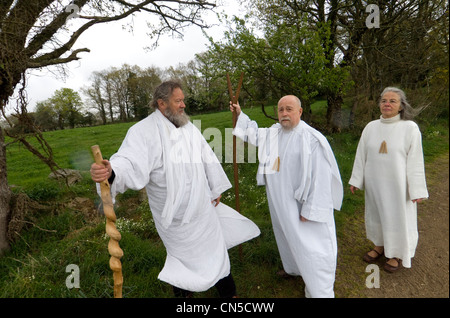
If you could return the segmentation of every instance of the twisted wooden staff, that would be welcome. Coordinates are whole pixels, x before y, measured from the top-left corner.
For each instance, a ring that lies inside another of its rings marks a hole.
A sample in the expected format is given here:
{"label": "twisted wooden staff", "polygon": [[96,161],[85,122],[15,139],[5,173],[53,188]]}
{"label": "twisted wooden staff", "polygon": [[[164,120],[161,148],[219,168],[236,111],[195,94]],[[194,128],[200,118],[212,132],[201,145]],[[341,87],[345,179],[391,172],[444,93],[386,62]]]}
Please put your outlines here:
{"label": "twisted wooden staff", "polygon": [[[119,245],[119,241],[121,240],[121,235],[115,225],[116,219],[108,180],[105,180],[100,183],[101,195],[104,213],[106,217],[106,232],[110,238],[108,245],[108,251],[111,256],[109,264],[112,271],[113,271],[114,287],[114,298],[122,298],[122,288],[123,284],[122,265],[120,259],[123,255],[123,252]],[[99,145],[95,145],[91,147],[95,162],[100,165],[103,165],[102,160],[103,160]]]}

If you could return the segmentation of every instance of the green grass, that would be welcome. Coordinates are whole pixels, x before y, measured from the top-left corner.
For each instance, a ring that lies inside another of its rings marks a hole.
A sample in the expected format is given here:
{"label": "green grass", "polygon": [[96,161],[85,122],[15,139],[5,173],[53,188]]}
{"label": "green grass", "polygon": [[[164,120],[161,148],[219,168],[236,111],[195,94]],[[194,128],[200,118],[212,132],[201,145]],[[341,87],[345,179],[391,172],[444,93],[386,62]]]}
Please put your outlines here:
{"label": "green grass", "polygon": [[[11,249],[0,260],[0,297],[112,297],[112,273],[109,268],[108,239],[105,235],[103,218],[96,210],[70,204],[75,197],[86,197],[98,204],[99,200],[88,171],[93,160],[90,153],[90,146],[99,144],[104,158],[108,158],[117,151],[128,129],[133,123],[102,126],[50,132],[43,134],[53,149],[55,160],[61,167],[80,170],[84,178],[81,182],[69,188],[62,184],[48,179],[49,169],[22,146],[15,144],[8,146],[8,180],[16,193],[21,191],[50,208],[30,210],[26,216],[26,225],[14,242]],[[232,269],[240,297],[304,297],[302,278],[284,280],[274,275],[281,265],[272,229],[264,187],[256,186],[257,163],[239,164],[239,180],[241,212],[255,222],[262,231],[259,237],[230,250]],[[156,278],[165,261],[165,249],[156,232],[147,202],[140,200],[138,191],[128,191],[118,197],[118,203],[115,209],[118,218],[117,225],[123,237],[119,244],[123,250],[124,297],[172,297],[172,288]],[[342,210],[335,213],[339,250],[338,266],[335,292],[337,297],[355,297],[364,285],[365,272],[359,257],[368,245],[364,237],[363,221],[364,199],[362,191],[356,195],[350,195],[347,184],[350,176],[359,135],[351,131],[326,136],[333,149],[340,169],[345,192]],[[426,162],[431,162],[441,154],[448,152],[448,121],[443,121],[434,126],[423,129],[423,141]],[[192,120],[200,120],[202,131],[213,126],[221,131],[224,144],[225,130],[231,126],[232,117],[230,111],[204,115],[192,116]],[[64,283],[69,274],[65,270],[70,263],[80,267],[80,288],[69,290]],[[265,117],[259,107],[243,110],[262,127],[270,126],[275,122]],[[323,117],[325,104],[321,101],[310,106],[316,119]],[[222,196],[222,202],[234,207],[234,190],[230,189]],[[223,167],[233,184],[233,164],[223,161]],[[215,288],[203,293],[198,293],[195,297],[217,297]],[[350,269],[355,267],[362,267],[356,272]]]}

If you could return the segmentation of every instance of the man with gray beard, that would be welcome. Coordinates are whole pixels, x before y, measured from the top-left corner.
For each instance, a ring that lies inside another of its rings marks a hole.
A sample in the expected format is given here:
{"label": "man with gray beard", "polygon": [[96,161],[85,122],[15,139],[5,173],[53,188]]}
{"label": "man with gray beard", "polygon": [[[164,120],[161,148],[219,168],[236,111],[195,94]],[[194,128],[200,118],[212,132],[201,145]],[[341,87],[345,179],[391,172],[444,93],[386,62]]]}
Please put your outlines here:
{"label": "man with gray beard", "polygon": [[340,210],[343,197],[343,188],[339,170],[332,150],[326,138],[318,131],[301,120],[302,110],[300,99],[293,95],[285,95],[278,102],[278,122],[269,128],[259,128],[257,122],[250,119],[241,109],[239,105],[230,103],[230,110],[239,116],[233,134],[247,142],[258,147],[259,166],[257,176],[257,184],[266,187],[267,199],[275,237],[283,267],[278,273],[281,277],[302,276],[305,286],[305,296],[313,298],[325,297],[329,298],[334,297],[334,286],[337,256],[337,243],[333,209]]}
{"label": "man with gray beard", "polygon": [[170,121],[178,128],[183,126],[189,122],[189,117],[184,110],[186,106],[184,102],[185,97],[181,88],[180,84],[174,81],[168,81],[163,83],[156,88],[151,106],[154,110],[159,109],[168,120]]}
{"label": "man with gray beard", "polygon": [[241,215],[236,211],[220,202],[221,193],[232,187],[216,156],[198,129],[189,121],[189,117],[185,112],[184,95],[180,84],[174,81],[168,81],[161,84],[156,88],[151,106],[155,109],[153,113],[130,128],[119,150],[109,160],[104,160],[103,165],[91,164],[91,175],[94,182],[108,180],[111,185],[111,197],[115,197],[117,193],[122,193],[128,189],[139,190],[145,188],[157,231],[163,242],[167,252],[165,264],[158,276],[159,279],[172,285],[176,296],[188,297],[192,292],[202,292],[215,285],[221,297],[236,297],[236,287],[231,274],[228,249],[259,235],[260,231],[254,223]]}

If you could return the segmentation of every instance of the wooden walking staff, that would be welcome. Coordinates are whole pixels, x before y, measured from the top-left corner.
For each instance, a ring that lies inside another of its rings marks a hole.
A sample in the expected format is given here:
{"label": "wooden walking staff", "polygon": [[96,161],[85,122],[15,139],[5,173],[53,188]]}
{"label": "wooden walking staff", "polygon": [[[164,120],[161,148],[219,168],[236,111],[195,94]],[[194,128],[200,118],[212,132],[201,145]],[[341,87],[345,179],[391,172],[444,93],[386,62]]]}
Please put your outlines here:
{"label": "wooden walking staff", "polygon": [[[233,158],[234,176],[235,194],[236,210],[240,213],[239,190],[238,173],[238,169],[236,157],[236,136],[233,135]],[[227,73],[227,80],[229,95],[231,100],[233,104],[237,104],[243,80],[244,73],[242,71],[241,74],[237,89],[235,94],[233,94],[233,91],[230,78],[229,73]],[[233,112],[233,129],[235,128],[237,120],[237,116],[236,112]]]}
{"label": "wooden walking staff", "polygon": [[[116,219],[108,180],[105,180],[100,183],[101,195],[104,213],[106,217],[106,232],[110,238],[108,245],[108,251],[111,256],[109,264],[112,271],[113,271],[114,287],[114,298],[122,298],[122,288],[123,284],[122,265],[120,259],[123,255],[123,252],[119,245],[119,241],[121,240],[121,235],[115,225]],[[99,145],[95,145],[91,147],[95,162],[100,165],[103,165],[102,160],[103,160]]]}

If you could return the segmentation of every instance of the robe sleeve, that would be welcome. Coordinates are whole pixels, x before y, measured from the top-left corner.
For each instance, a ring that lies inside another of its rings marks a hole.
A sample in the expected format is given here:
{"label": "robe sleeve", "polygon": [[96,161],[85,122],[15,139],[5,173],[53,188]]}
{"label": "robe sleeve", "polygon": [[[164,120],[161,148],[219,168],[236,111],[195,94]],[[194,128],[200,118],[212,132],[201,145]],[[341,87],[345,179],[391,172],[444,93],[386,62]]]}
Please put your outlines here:
{"label": "robe sleeve", "polygon": [[420,131],[418,127],[414,124],[412,131],[409,135],[411,139],[410,146],[409,150],[408,150],[406,166],[408,190],[409,192],[409,196],[411,200],[423,198],[428,198],[428,193],[426,183],[424,163],[423,153],[422,146],[422,139]]}
{"label": "robe sleeve", "polygon": [[112,156],[110,160],[112,168],[115,173],[115,179],[111,186],[111,194],[113,198],[119,193],[124,193],[127,189],[138,190],[142,189],[150,182],[150,173],[155,167],[158,158],[162,151],[161,146],[156,142],[160,138],[148,138],[148,136],[155,137],[154,133],[148,130],[148,126],[142,127],[138,124],[129,129],[125,138],[117,153]]}
{"label": "robe sleeve", "polygon": [[351,177],[348,183],[359,189],[364,189],[364,169],[366,161],[366,143],[365,141],[366,129],[364,129],[358,144],[354,161]]}
{"label": "robe sleeve", "polygon": [[256,121],[252,121],[248,116],[241,111],[241,112],[236,123],[235,129],[233,131],[233,135],[234,135],[241,139],[245,142],[249,143],[255,146],[258,146],[258,125]]}
{"label": "robe sleeve", "polygon": [[324,154],[324,150],[316,139],[311,148],[311,165],[310,171],[305,172],[310,174],[310,183],[306,199],[303,203],[301,209],[301,215],[310,221],[323,222],[328,222],[333,215],[332,184],[332,174],[331,167]]}

